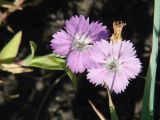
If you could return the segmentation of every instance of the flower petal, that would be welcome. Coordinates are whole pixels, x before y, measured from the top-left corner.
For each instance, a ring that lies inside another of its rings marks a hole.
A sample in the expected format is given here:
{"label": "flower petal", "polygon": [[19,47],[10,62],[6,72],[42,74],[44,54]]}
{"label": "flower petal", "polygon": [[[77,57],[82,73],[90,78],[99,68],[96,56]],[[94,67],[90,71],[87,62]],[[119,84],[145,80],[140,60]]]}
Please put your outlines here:
{"label": "flower petal", "polygon": [[104,83],[104,80],[107,79],[107,75],[106,72],[105,67],[100,67],[98,68],[94,68],[88,69],[87,80],[88,78],[90,82],[96,85],[102,85],[103,87]]}
{"label": "flower petal", "polygon": [[120,93],[124,91],[128,85],[129,83],[129,79],[125,73],[121,70],[120,70],[117,72],[116,73],[113,86],[113,91],[116,93]]}
{"label": "flower petal", "polygon": [[101,40],[101,42],[97,42],[93,45],[91,57],[95,62],[100,63],[106,63],[106,60],[105,60],[109,55],[109,49],[110,51],[109,47],[109,43],[105,40]]}
{"label": "flower petal", "polygon": [[78,73],[81,73],[85,71],[85,65],[83,63],[83,54],[79,51],[73,51],[68,55],[67,60],[67,65],[71,70],[72,72],[76,73],[80,72]]}
{"label": "flower petal", "polygon": [[120,54],[120,59],[127,59],[127,58],[135,56],[136,52],[134,49],[133,45],[134,44],[129,41],[122,41],[122,44]]}
{"label": "flower petal", "polygon": [[85,68],[89,69],[93,67],[95,68],[98,67],[98,63],[95,62],[91,57],[92,53],[91,49],[86,50],[82,51],[83,57],[83,63],[85,66]]}
{"label": "flower petal", "polygon": [[122,66],[124,70],[125,73],[131,78],[135,78],[140,72],[142,67],[139,59],[134,57],[132,57],[132,58],[124,60]]}
{"label": "flower petal", "polygon": [[101,41],[99,40],[104,39],[108,40],[109,36],[108,38],[109,34],[109,32],[106,26],[102,26],[102,23],[94,22],[92,22],[89,27],[88,31],[86,32],[88,37],[92,38],[94,41]]}
{"label": "flower petal", "polygon": [[83,35],[87,30],[89,27],[89,18],[85,19],[85,17],[81,15],[78,17],[79,16],[74,16],[69,19],[71,20],[67,20],[65,26],[66,31],[71,35],[74,36],[77,34],[79,35]]}
{"label": "flower petal", "polygon": [[62,31],[58,32],[57,33],[53,35],[53,39],[51,40],[51,44],[50,45],[53,50],[54,53],[58,54],[63,56],[68,54],[70,50],[71,43],[71,39],[72,39],[65,31],[61,30]]}

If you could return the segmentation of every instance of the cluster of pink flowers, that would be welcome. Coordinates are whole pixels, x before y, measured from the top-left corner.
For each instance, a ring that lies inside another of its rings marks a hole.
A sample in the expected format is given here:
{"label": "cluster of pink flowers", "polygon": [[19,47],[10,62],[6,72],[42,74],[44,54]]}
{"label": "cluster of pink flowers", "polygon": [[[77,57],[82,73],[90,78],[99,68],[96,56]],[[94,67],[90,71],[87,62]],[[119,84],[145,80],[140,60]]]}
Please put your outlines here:
{"label": "cluster of pink flowers", "polygon": [[128,85],[129,81],[134,78],[140,73],[141,69],[141,64],[140,60],[136,57],[136,52],[131,42],[126,40],[122,40],[121,35],[122,28],[126,25],[121,22],[114,22],[113,25],[114,32],[109,39],[109,32],[106,26],[103,26],[102,23],[96,22],[90,22],[88,17],[86,20],[84,16],[80,15],[81,16],[74,16],[65,22],[65,26],[63,30],[60,31],[53,35],[53,39],[51,41],[51,47],[56,54],[66,57],[66,63],[73,73],[83,73],[86,69],[88,73],[86,78],[92,83],[96,85],[101,85],[108,88],[116,93],[120,93],[125,90]]}

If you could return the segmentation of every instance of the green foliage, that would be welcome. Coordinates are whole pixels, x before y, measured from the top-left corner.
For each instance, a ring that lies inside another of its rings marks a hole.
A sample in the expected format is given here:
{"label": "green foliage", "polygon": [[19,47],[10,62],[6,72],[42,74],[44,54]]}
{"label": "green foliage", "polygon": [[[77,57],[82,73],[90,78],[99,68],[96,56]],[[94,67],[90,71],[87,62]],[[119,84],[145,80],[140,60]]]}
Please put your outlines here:
{"label": "green foliage", "polygon": [[154,118],[154,105],[155,89],[156,73],[157,68],[157,64],[158,48],[158,42],[160,30],[160,15],[159,13],[160,9],[159,5],[160,7],[160,0],[155,0],[154,17],[153,31],[153,35],[152,50],[150,59],[148,71],[146,81],[144,94],[143,101],[143,107],[142,111],[141,120],[153,120]]}
{"label": "green foliage", "polygon": [[112,120],[119,120],[118,117],[117,113],[116,112],[115,108],[110,107],[111,119]]}
{"label": "green foliage", "polygon": [[78,79],[76,75],[73,73],[71,71],[66,65],[65,61],[64,60],[59,58],[57,59],[53,58],[55,57],[50,57],[51,60],[55,63],[59,64],[62,69],[66,72],[70,79],[71,79],[74,86],[77,87],[77,83]]}
{"label": "green foliage", "polygon": [[21,31],[17,33],[10,41],[1,51],[0,54],[0,63],[5,63],[12,62],[15,57],[17,56],[20,44],[22,37],[22,32]]}
{"label": "green foliage", "polygon": [[36,44],[32,41],[30,41],[31,54],[24,59],[21,63],[21,65],[26,66],[41,68],[45,69],[56,70],[64,70],[60,67],[59,63],[52,62],[54,61],[49,58],[51,58],[59,60],[60,62],[64,62],[64,60],[55,56],[52,54],[47,55],[43,56],[35,56],[34,57],[35,53],[37,47]]}
{"label": "green foliage", "polygon": [[73,84],[75,88],[77,88],[77,84],[78,80],[77,76],[73,73],[71,71],[67,66],[65,70],[67,74],[72,81]]}
{"label": "green foliage", "polygon": [[73,73],[71,71],[66,65],[67,64],[61,64],[61,66],[65,71],[69,77],[71,79],[74,86],[77,87],[77,83],[78,79],[76,75]]}
{"label": "green foliage", "polygon": [[[22,64],[23,66],[34,67],[46,69],[53,70],[63,70],[63,69],[60,65],[60,63],[56,63],[50,59],[48,58],[52,56],[53,57],[51,54],[50,55],[40,56],[33,57],[33,59],[32,59],[28,62],[25,63],[24,61]],[[58,58],[52,58],[55,59],[60,59]]]}
{"label": "green foliage", "polygon": [[30,62],[33,58],[34,57],[37,46],[33,41],[30,41],[30,45],[31,53],[23,62],[26,64]]}
{"label": "green foliage", "polygon": [[111,116],[111,120],[119,120],[118,117],[115,107],[113,103],[111,95],[109,89],[107,89],[107,91],[109,102],[109,107]]}
{"label": "green foliage", "polygon": [[119,120],[118,117],[117,113],[116,112],[115,107],[114,110],[111,106],[110,108],[111,118],[111,120]]}
{"label": "green foliage", "polygon": [[[28,56],[23,60],[19,62],[19,65],[13,64],[9,64],[8,63],[13,63],[14,58],[17,56],[20,44],[22,37],[22,32],[18,32],[2,50],[1,49],[0,56],[0,64],[3,64],[6,63],[9,65],[4,65],[8,67],[6,68],[5,68],[1,65],[0,68],[2,70],[15,72],[13,71],[19,71],[16,73],[22,73],[22,72],[27,69],[20,67],[23,66],[30,67],[34,67],[46,69],[53,70],[64,70],[68,75],[72,81],[75,86],[76,86],[77,82],[77,78],[75,74],[72,73],[68,67],[66,67],[66,64],[64,59],[54,54],[50,54],[43,56],[35,56],[35,52],[37,47],[35,43],[32,41],[30,41],[31,54]],[[13,70],[12,66],[16,66],[17,67]]]}
{"label": "green foliage", "polygon": [[54,54],[50,54],[43,56],[34,56],[36,49],[36,45],[32,40],[30,43],[31,50],[31,54],[25,58],[25,59],[20,62],[21,65],[29,67],[34,67],[46,69],[53,70],[64,70],[72,81],[75,87],[76,87],[78,78],[77,78],[75,74],[74,75],[66,65],[66,63],[64,59]]}
{"label": "green foliage", "polygon": [[14,63],[13,61],[17,55],[18,53],[19,48],[22,36],[22,32],[21,31],[17,33],[9,42],[9,44],[8,42],[1,51],[0,54],[0,70],[6,71],[11,73],[14,74],[22,73],[27,72],[31,72],[32,70],[28,68],[25,68],[19,65]]}

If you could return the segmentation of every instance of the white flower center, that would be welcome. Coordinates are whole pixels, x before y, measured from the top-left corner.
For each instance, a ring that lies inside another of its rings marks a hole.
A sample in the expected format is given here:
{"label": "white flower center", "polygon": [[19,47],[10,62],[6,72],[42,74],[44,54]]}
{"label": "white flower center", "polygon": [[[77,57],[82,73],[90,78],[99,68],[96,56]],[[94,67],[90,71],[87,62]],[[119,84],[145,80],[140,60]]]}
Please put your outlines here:
{"label": "white flower center", "polygon": [[92,46],[91,43],[91,39],[89,38],[84,35],[82,36],[76,35],[73,41],[72,48],[73,49],[77,49],[75,50],[81,51],[87,49]]}
{"label": "white flower center", "polygon": [[118,60],[113,57],[111,57],[106,60],[106,65],[107,69],[108,69],[112,72],[116,72],[118,69],[120,64],[119,64]]}

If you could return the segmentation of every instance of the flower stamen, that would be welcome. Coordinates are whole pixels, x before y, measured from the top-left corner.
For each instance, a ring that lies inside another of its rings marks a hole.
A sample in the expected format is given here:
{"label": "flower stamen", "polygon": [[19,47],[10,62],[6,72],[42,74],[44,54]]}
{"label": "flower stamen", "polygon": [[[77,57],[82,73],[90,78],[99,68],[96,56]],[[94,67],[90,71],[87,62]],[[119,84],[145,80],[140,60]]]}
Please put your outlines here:
{"label": "flower stamen", "polygon": [[92,47],[91,42],[91,41],[88,37],[84,36],[81,36],[81,37],[78,35],[77,34],[75,38],[77,39],[74,39],[72,46],[72,49],[77,49],[75,50],[81,51],[86,49],[90,47],[91,45]]}
{"label": "flower stamen", "polygon": [[119,63],[117,59],[113,58],[108,58],[106,62],[106,66],[108,70],[109,68],[109,71],[114,72],[116,72],[117,71],[119,67]]}

